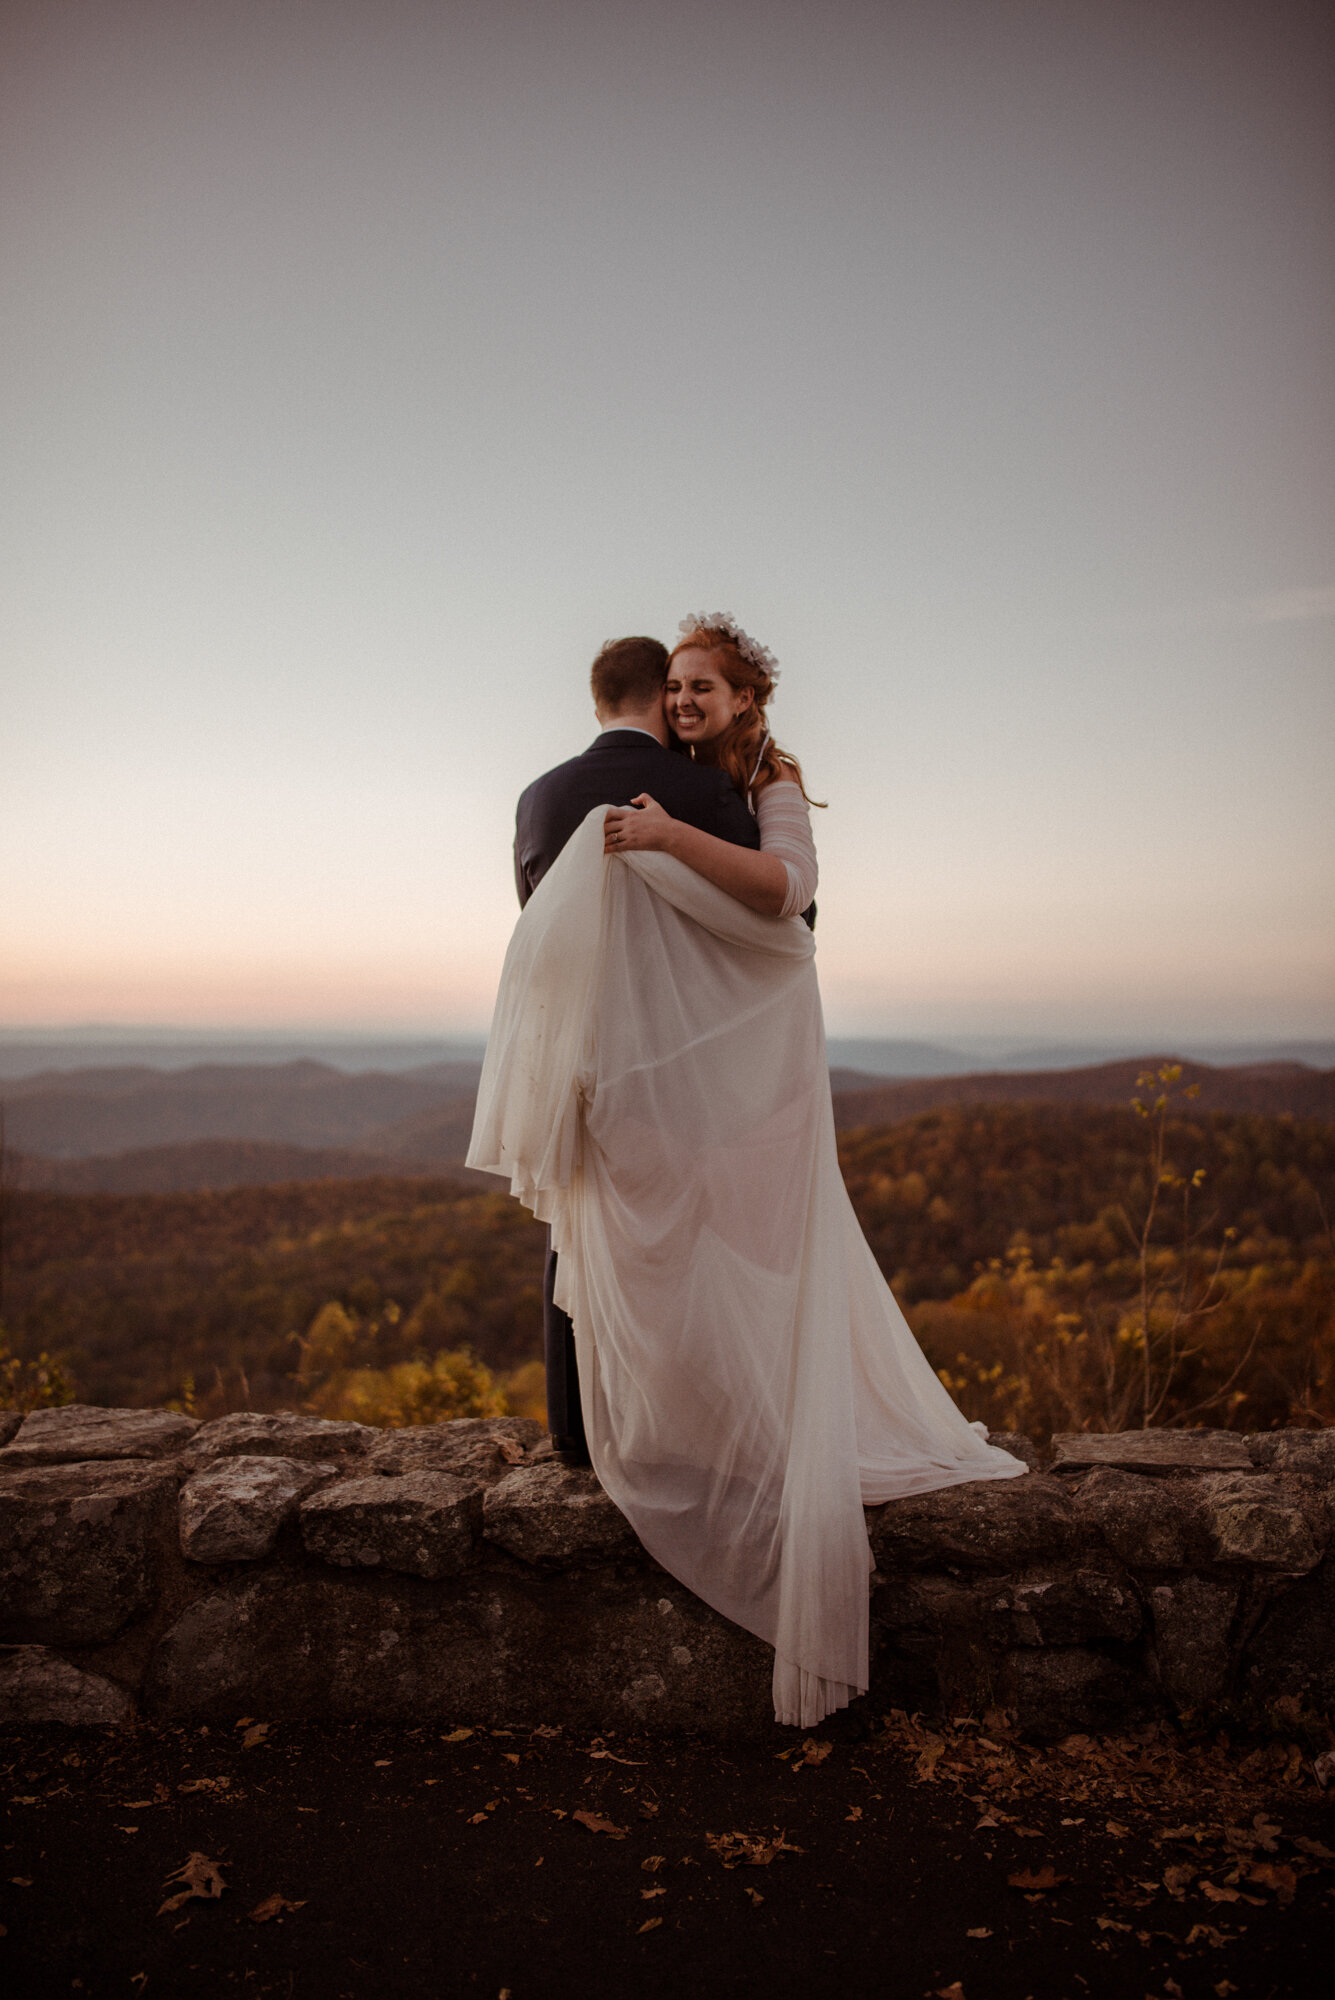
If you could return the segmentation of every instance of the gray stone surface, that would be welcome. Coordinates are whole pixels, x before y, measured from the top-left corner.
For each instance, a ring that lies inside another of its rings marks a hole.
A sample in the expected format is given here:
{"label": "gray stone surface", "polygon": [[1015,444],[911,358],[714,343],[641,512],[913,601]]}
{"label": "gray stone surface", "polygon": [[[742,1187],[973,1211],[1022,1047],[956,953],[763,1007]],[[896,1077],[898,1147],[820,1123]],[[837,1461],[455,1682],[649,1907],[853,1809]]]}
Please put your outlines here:
{"label": "gray stone surface", "polygon": [[1142,1605],[1129,1576],[1114,1569],[1078,1564],[1064,1568],[1043,1570],[1004,1582],[986,1591],[987,1623],[994,1640],[1008,1647],[1071,1646],[1094,1640],[1130,1641],[1140,1633],[1143,1623]]}
{"label": "gray stone surface", "polygon": [[988,1443],[995,1448],[1003,1450],[1022,1461],[1032,1470],[1042,1469],[1044,1462],[1043,1455],[1035,1444],[1027,1435],[1016,1432],[999,1432],[988,1432]]}
{"label": "gray stone surface", "polygon": [[1287,1586],[1272,1602],[1244,1653],[1244,1686],[1255,1700],[1267,1704],[1295,1696],[1304,1707],[1328,1715],[1335,1711],[1335,1559],[1333,1555],[1307,1576]]}
{"label": "gray stone surface", "polygon": [[0,1640],[54,1644],[93,1644],[112,1637],[156,1600],[162,1555],[175,1531],[176,1478],[169,1467],[131,1463],[82,1463],[0,1474]]}
{"label": "gray stone surface", "polygon": [[1021,1567],[1072,1550],[1076,1541],[1076,1524],[1066,1483],[1037,1473],[1022,1479],[976,1482],[889,1503],[867,1511],[869,1537],[879,1568],[918,1570],[944,1565],[976,1569]]}
{"label": "gray stone surface", "polygon": [[1158,1680],[1176,1709],[1183,1714],[1223,1699],[1228,1689],[1231,1665],[1230,1632],[1239,1602],[1240,1586],[1191,1575],[1154,1588],[1149,1595],[1154,1632],[1152,1655]]}
{"label": "gray stone surface", "polygon": [[196,1420],[171,1411],[150,1409],[111,1409],[94,1406],[70,1405],[58,1408],[36,1410],[26,1415],[13,1441],[0,1450],[0,1471],[90,1461],[164,1458],[180,1452],[200,1429]]}
{"label": "gray stone surface", "polygon": [[382,1568],[433,1579],[457,1574],[471,1560],[482,1521],[482,1487],[444,1472],[411,1471],[392,1479],[377,1475],[339,1480],[310,1497],[300,1508],[301,1537],[308,1552],[328,1563],[349,1567]]}
{"label": "gray stone surface", "polygon": [[262,1558],[272,1552],[284,1523],[295,1518],[300,1501],[322,1482],[338,1477],[338,1467],[282,1458],[247,1455],[217,1459],[187,1480],[179,1495],[178,1531],[182,1555],[197,1563],[221,1563]]}
{"label": "gray stone surface", "polygon": [[1052,1467],[1058,1471],[1077,1471],[1099,1466],[1110,1466],[1133,1472],[1210,1471],[1247,1470],[1253,1464],[1244,1435],[1221,1429],[1198,1430],[1136,1430],[1117,1433],[1088,1433],[1054,1434],[1052,1441]]}
{"label": "gray stone surface", "polygon": [[449,1472],[473,1482],[491,1484],[506,1476],[515,1466],[523,1462],[546,1435],[537,1421],[522,1418],[460,1419],[435,1425],[410,1427],[383,1432],[367,1454],[367,1470],[391,1476],[422,1470]]}
{"label": "gray stone surface", "polygon": [[23,1412],[17,1410],[5,1409],[0,1411],[0,1448],[8,1445],[16,1434],[23,1421]]}
{"label": "gray stone surface", "polygon": [[326,1570],[302,1573],[260,1571],[238,1576],[189,1607],[162,1638],[151,1666],[145,1701],[154,1714],[234,1721],[239,1713],[273,1718],[321,1716],[506,1725],[549,1723],[584,1732],[621,1728],[692,1729],[721,1738],[767,1735],[773,1730],[770,1651],[661,1575],[604,1571],[593,1593],[586,1577],[471,1572],[451,1591],[413,1577],[376,1572]]}
{"label": "gray stone surface", "polygon": [[644,1555],[628,1522],[601,1487],[592,1471],[571,1469],[548,1461],[516,1469],[487,1491],[483,1519],[486,1538],[526,1562],[547,1565],[581,1564]]}
{"label": "gray stone surface", "polygon": [[56,1723],[74,1726],[121,1727],[135,1719],[135,1703],[122,1687],[100,1675],[81,1671],[41,1645],[0,1649],[0,1724],[7,1727],[38,1723]]}
{"label": "gray stone surface", "polygon": [[238,1411],[201,1426],[184,1456],[185,1465],[195,1470],[221,1457],[248,1455],[306,1460],[328,1459],[338,1461],[362,1458],[386,1434],[381,1430],[356,1423],[326,1420],[295,1413],[260,1414]]}
{"label": "gray stone surface", "polygon": [[1041,1740],[1053,1741],[1073,1732],[1117,1728],[1154,1712],[1157,1705],[1154,1690],[1146,1677],[1132,1665],[1104,1653],[1078,1648],[1017,1650],[1006,1657],[999,1674],[998,1689],[1006,1706],[1014,1707],[1020,1730]]}
{"label": "gray stone surface", "polygon": [[1302,1573],[1316,1566],[1321,1555],[1308,1518],[1298,1499],[1275,1475],[1253,1472],[1246,1474],[1210,1474],[1199,1481],[1199,1488],[1212,1542],[1211,1554],[1219,1562]]}
{"label": "gray stone surface", "polygon": [[1098,1535],[1128,1568],[1174,1568],[1212,1559],[1213,1543],[1197,1480],[1170,1480],[1129,1473],[1110,1467],[1099,1467],[1083,1478],[1074,1493],[1074,1513],[1084,1533]]}
{"label": "gray stone surface", "polygon": [[1255,1463],[1273,1471],[1299,1474],[1327,1482],[1335,1481],[1335,1429],[1320,1430],[1289,1430],[1250,1435],[1246,1441]]}

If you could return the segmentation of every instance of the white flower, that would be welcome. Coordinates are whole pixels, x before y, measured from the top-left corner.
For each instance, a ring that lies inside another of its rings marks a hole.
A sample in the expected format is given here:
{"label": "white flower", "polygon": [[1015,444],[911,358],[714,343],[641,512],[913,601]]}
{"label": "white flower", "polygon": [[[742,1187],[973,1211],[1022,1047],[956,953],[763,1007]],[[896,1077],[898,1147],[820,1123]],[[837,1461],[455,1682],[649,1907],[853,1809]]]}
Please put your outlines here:
{"label": "white flower", "polygon": [[684,637],[697,630],[723,633],[730,639],[744,659],[758,669],[768,674],[772,680],[777,680],[779,672],[775,656],[757,640],[745,632],[729,612],[719,612],[711,614],[689,614],[679,625],[679,634]]}

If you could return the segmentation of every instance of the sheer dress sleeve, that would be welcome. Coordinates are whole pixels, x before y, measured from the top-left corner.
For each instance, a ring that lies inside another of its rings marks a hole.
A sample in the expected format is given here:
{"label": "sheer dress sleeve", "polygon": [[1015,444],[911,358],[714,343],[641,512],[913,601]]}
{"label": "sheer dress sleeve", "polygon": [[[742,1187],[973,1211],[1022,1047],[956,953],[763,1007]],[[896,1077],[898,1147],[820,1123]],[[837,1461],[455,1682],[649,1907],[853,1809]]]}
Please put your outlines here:
{"label": "sheer dress sleeve", "polygon": [[800,787],[793,782],[779,781],[770,784],[756,796],[756,812],[759,825],[761,851],[775,855],[783,862],[788,880],[788,891],[779,914],[784,917],[801,914],[814,898],[818,878],[817,858],[811,828],[809,808]]}

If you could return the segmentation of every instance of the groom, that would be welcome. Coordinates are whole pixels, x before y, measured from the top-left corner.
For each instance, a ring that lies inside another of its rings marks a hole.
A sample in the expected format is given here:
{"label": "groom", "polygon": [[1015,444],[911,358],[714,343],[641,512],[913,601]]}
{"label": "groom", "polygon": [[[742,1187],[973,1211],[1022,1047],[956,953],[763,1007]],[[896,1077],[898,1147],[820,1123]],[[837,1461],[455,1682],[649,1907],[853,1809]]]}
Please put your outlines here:
{"label": "groom", "polygon": [[[657,639],[632,637],[606,643],[592,665],[591,690],[601,733],[587,750],[536,779],[521,795],[516,813],[515,872],[520,904],[525,904],[576,829],[595,806],[626,806],[646,792],[672,816],[737,845],[759,847],[758,824],[724,772],[671,752],[662,699],[669,653]],[[582,1414],[573,1334],[569,1317],[553,1304],[556,1258],[549,1245],[544,1282],[544,1333],[548,1419],[555,1453],[567,1466],[590,1464]]]}

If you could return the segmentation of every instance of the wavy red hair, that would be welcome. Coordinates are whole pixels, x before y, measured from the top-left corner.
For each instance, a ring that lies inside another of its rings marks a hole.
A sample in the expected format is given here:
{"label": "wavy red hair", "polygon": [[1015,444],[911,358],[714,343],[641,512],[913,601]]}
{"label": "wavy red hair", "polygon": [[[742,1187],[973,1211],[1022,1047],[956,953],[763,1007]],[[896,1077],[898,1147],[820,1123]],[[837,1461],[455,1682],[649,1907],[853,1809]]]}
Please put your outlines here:
{"label": "wavy red hair", "polygon": [[776,684],[771,672],[745,658],[729,634],[719,628],[696,627],[681,638],[668,656],[668,674],[677,655],[690,648],[708,652],[733,691],[750,690],[753,699],[716,739],[707,744],[689,747],[692,757],[724,769],[743,798],[780,779],[797,783],[809,805],[824,805],[807,794],[799,761],[767,737],[769,727],[766,710]]}

